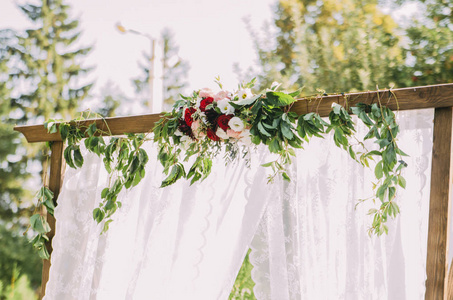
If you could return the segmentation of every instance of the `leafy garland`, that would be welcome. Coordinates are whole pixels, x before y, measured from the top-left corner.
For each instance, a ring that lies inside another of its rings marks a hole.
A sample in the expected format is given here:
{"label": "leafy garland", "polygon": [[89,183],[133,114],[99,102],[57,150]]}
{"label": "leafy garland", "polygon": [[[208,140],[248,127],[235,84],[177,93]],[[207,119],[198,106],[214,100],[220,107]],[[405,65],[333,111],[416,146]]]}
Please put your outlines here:
{"label": "leafy garland", "polygon": [[[375,215],[368,233],[380,235],[389,231],[385,223],[389,217],[395,217],[400,211],[395,201],[397,186],[405,188],[406,183],[401,171],[408,165],[401,158],[407,155],[397,147],[396,139],[399,129],[394,113],[379,102],[371,105],[360,103],[351,108],[333,104],[327,121],[314,112],[302,115],[292,112],[291,108],[300,92],[288,93],[278,90],[279,85],[275,84],[263,93],[253,94],[251,90],[255,83],[255,79],[239,86],[236,92],[225,91],[217,79],[221,91],[214,93],[209,88],[196,91],[189,97],[182,96],[174,105],[173,109],[155,124],[153,141],[158,145],[158,159],[164,168],[165,178],[160,187],[169,186],[184,177],[192,183],[205,180],[211,171],[213,158],[225,147],[225,162],[229,163],[241,157],[246,159],[255,145],[265,144],[270,152],[277,154],[277,159],[261,165],[273,169],[267,183],[272,183],[277,175],[288,181],[292,180],[285,169],[296,154],[294,148],[300,148],[313,137],[322,137],[332,131],[334,144],[347,151],[352,159],[369,168],[371,160],[375,161],[374,173],[376,178],[372,200],[381,204],[376,208],[370,209],[368,214]],[[112,135],[97,128],[95,122],[84,126],[80,121],[84,118],[69,122],[47,121],[44,126],[51,133],[59,132],[67,146],[64,151],[64,159],[71,168],[81,167],[84,162],[79,143],[83,138],[87,149],[103,158],[105,168],[109,174],[109,184],[101,193],[102,202],[93,212],[93,218],[99,223],[104,222],[102,233],[107,231],[112,220],[112,216],[121,205],[117,198],[123,187],[128,189],[138,184],[145,175],[145,166],[148,161],[148,154],[141,147],[148,138],[146,134],[128,134],[124,137],[112,137],[107,144],[101,135]],[[45,245],[50,227],[39,213],[31,217],[31,227],[39,234],[31,241],[42,258],[49,258]],[[48,213],[53,214],[52,192],[44,185],[37,196],[39,206],[46,206]],[[354,123],[349,111],[356,115],[370,129],[362,141],[355,136]],[[365,148],[364,141],[373,138],[380,149],[371,151]]]}

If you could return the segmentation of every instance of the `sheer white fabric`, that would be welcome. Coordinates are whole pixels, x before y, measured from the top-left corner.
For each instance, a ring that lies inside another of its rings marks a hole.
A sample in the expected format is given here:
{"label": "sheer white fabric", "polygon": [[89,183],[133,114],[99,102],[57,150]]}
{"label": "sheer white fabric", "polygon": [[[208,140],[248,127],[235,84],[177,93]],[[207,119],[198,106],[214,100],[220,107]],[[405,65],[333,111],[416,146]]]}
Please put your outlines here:
{"label": "sheer white fabric", "polygon": [[[282,185],[280,194],[270,202],[252,244],[251,262],[254,266],[252,277],[256,283],[255,292],[258,299],[284,300],[289,299],[423,299],[425,290],[425,274],[430,172],[432,143],[433,110],[399,112],[398,121],[401,127],[399,146],[411,156],[404,159],[410,166],[403,172],[407,182],[406,190],[398,191],[398,201],[402,214],[395,220],[389,221],[389,235],[369,238],[366,231],[373,219],[366,213],[374,204],[370,201],[357,205],[357,199],[370,197],[374,171],[361,168],[359,164],[352,162],[346,153],[334,146],[332,140],[312,140],[305,150],[297,152],[297,162],[292,169],[292,177],[298,179],[289,184]],[[366,134],[366,129],[359,126],[359,134]]]}
{"label": "sheer white fabric", "polygon": [[401,148],[411,155],[407,160],[409,167],[405,172],[408,187],[398,195],[402,213],[397,220],[389,222],[389,236],[368,238],[367,230],[372,221],[366,215],[370,205],[366,203],[355,207],[356,200],[370,195],[373,174],[353,161],[330,140],[313,141],[303,151],[299,151],[291,170],[292,183],[277,181],[269,186],[266,182],[266,171],[258,165],[271,159],[263,148],[252,154],[251,169],[240,163],[225,167],[222,158],[214,162],[213,172],[205,182],[189,187],[188,183],[181,181],[168,188],[159,188],[163,175],[152,144],[145,145],[150,158],[145,179],[137,187],[122,193],[119,200],[124,205],[117,212],[108,232],[100,236],[101,227],[92,220],[92,211],[99,203],[101,190],[107,185],[107,177],[99,157],[85,152],[85,165],[79,170],[67,169],[55,214],[57,221],[52,254],[50,276],[46,291],[46,299],[227,299],[236,276],[249,245],[253,248],[251,259],[254,266],[255,293],[259,299],[283,300],[290,299],[421,299],[424,293],[427,225],[433,111],[405,112],[399,119],[403,132],[400,139]]}
{"label": "sheer white fabric", "polygon": [[225,167],[222,159],[216,160],[213,166],[213,172],[205,182],[189,187],[187,182],[181,182],[164,189],[159,188],[163,176],[161,167],[155,159],[156,151],[150,143],[147,148],[150,159],[145,179],[137,187],[121,194],[119,200],[123,205],[117,212],[108,232],[100,236],[101,227],[92,220],[92,210],[98,205],[101,190],[106,186],[107,178],[100,159],[94,155],[85,153],[86,159],[84,166],[79,170],[67,169],[55,216],[57,220],[51,262],[50,279],[47,285],[46,299],[223,299],[228,297],[240,266],[258,225],[273,187],[266,185],[266,174],[257,165],[262,161],[265,151],[259,151],[253,155],[250,169],[243,164],[235,164]]}

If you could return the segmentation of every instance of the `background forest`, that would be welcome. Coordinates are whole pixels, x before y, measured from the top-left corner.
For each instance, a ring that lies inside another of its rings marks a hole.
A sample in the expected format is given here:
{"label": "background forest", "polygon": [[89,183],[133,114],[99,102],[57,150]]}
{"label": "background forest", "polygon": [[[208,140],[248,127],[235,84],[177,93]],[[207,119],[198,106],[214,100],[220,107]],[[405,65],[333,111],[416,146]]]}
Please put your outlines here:
{"label": "background forest", "polygon": [[[320,91],[329,93],[372,90],[377,88],[396,88],[453,82],[453,0],[419,0],[412,18],[397,22],[390,13],[407,3],[403,1],[345,0],[281,0],[273,5],[273,18],[258,28],[248,25],[258,58],[253,68],[244,69],[235,65],[238,81],[257,77],[260,88],[269,87],[273,81],[282,82],[284,87],[293,90],[304,86],[304,94],[309,95]],[[28,243],[27,222],[34,209],[34,195],[45,160],[42,146],[28,145],[20,135],[11,130],[14,125],[41,123],[51,117],[70,119],[78,114],[83,101],[90,100],[92,110],[109,117],[122,112],[130,100],[112,83],[101,89],[101,93],[94,93],[94,83],[85,79],[94,66],[85,66],[84,61],[94,45],[85,46],[80,41],[81,30],[78,19],[71,15],[70,7],[64,0],[40,0],[21,4],[17,8],[35,25],[26,30],[18,31],[11,28],[0,29],[0,238],[0,299],[34,299],[40,283],[41,273],[41,261]],[[190,58],[182,59],[178,56],[178,47],[170,28],[160,32],[164,43],[164,99],[167,109],[189,83],[188,73]],[[254,299],[251,266],[246,258],[229,299]],[[135,98],[146,104],[149,72],[147,64],[150,55],[146,54],[140,62],[142,72],[130,80],[136,88]]]}

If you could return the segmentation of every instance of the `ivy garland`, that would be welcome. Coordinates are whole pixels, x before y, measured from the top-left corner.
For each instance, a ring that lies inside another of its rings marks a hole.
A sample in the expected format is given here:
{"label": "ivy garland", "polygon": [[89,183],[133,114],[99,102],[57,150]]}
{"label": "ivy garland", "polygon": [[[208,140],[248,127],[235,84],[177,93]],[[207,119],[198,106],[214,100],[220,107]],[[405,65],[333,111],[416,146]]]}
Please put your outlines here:
{"label": "ivy garland", "polygon": [[[277,175],[288,181],[292,180],[285,169],[295,155],[295,148],[301,148],[313,137],[321,138],[332,131],[335,144],[349,153],[350,157],[365,167],[370,167],[370,160],[375,161],[374,172],[377,181],[373,184],[374,194],[370,199],[379,203],[378,207],[369,210],[369,214],[374,215],[368,234],[381,235],[388,232],[386,222],[389,216],[394,218],[400,211],[395,201],[397,186],[405,188],[406,183],[401,171],[408,165],[401,158],[406,155],[398,146],[396,140],[399,128],[392,111],[378,102],[371,105],[359,103],[351,107],[334,104],[327,121],[314,112],[302,115],[292,112],[291,108],[300,92],[288,93],[278,90],[279,85],[275,84],[263,93],[253,94],[251,90],[255,83],[255,79],[247,83],[239,85],[238,90],[232,93],[224,90],[219,81],[220,92],[214,94],[209,88],[196,91],[189,97],[182,96],[174,105],[173,109],[154,125],[153,139],[158,148],[158,159],[164,168],[165,178],[160,187],[169,186],[184,177],[192,184],[205,179],[211,173],[212,161],[225,148],[225,163],[241,158],[247,159],[249,151],[259,144],[265,144],[271,153],[277,154],[276,160],[261,165],[272,169],[267,182],[272,183]],[[112,137],[107,144],[102,135],[112,135],[100,130],[95,123],[88,124],[77,122],[86,118],[81,118],[68,122],[49,120],[44,125],[50,134],[59,132],[63,141],[67,143],[64,153],[65,162],[72,168],[82,167],[84,161],[79,145],[83,138],[87,149],[103,158],[105,168],[109,174],[109,184],[101,193],[102,200],[98,208],[93,209],[93,218],[98,223],[103,222],[103,232],[107,231],[112,220],[112,216],[121,205],[117,198],[123,188],[129,189],[138,184],[145,175],[145,166],[149,159],[145,150],[141,148],[144,142],[151,139],[145,134],[128,134],[124,137]],[[50,228],[45,219],[38,213],[30,218],[31,227],[38,233],[32,242],[41,257],[47,259],[49,255],[44,245],[48,239],[46,235]],[[53,193],[44,185],[37,194],[38,207],[44,205],[53,216]],[[362,141],[355,136],[355,125],[349,112],[356,115],[369,129]],[[368,150],[363,142],[373,138],[378,146],[378,150]]]}

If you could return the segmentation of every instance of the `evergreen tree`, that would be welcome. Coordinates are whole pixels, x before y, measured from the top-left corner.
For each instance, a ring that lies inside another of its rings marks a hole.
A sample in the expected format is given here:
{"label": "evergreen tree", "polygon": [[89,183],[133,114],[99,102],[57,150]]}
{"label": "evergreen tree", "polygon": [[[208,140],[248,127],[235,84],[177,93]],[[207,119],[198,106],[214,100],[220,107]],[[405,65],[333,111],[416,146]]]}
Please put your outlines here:
{"label": "evergreen tree", "polygon": [[[40,260],[32,251],[31,246],[22,235],[27,222],[23,220],[33,209],[32,195],[24,189],[32,161],[26,157],[25,143],[19,134],[12,131],[12,124],[20,124],[30,121],[36,123],[59,115],[65,118],[71,117],[78,105],[79,101],[86,97],[92,85],[88,83],[79,83],[80,76],[90,70],[81,66],[81,59],[90,51],[90,47],[77,47],[77,41],[80,33],[77,29],[78,21],[71,19],[68,14],[69,7],[60,0],[43,0],[38,2],[28,3],[18,6],[33,24],[31,28],[22,32],[16,32],[10,29],[0,30],[0,100],[0,137],[2,141],[0,148],[0,236],[3,246],[0,252],[0,285],[7,286],[18,270],[29,278],[34,286],[40,283]],[[41,161],[42,159],[35,150],[30,156]],[[37,146],[31,149],[37,150]]]}
{"label": "evergreen tree", "polygon": [[[10,121],[11,109],[9,101],[2,100],[0,103],[0,140],[1,138],[0,148],[0,223],[14,225],[14,230],[23,229],[18,222],[18,218],[29,215],[29,210],[23,207],[23,199],[27,197],[27,193],[23,187],[25,181],[30,177],[26,169],[27,165],[27,158],[23,156],[25,152],[19,134],[12,130],[13,126]],[[0,32],[0,99],[10,99],[12,88],[8,83],[8,76],[9,70],[7,58],[8,45],[15,34],[11,29]]]}
{"label": "evergreen tree", "polygon": [[0,100],[0,136],[1,141],[0,146],[0,239],[2,243],[0,250],[0,288],[0,299],[7,295],[11,295],[12,290],[8,292],[7,288],[12,289],[14,281],[19,278],[17,274],[29,278],[31,287],[36,290],[42,280],[40,275],[41,261],[34,252],[26,237],[22,235],[26,226],[26,220],[32,213],[30,206],[31,193],[24,188],[24,184],[30,176],[27,166],[28,160],[25,154],[25,149],[19,133],[13,131],[10,116],[12,114],[10,102],[2,99],[10,99],[12,88],[7,79],[9,71],[7,56],[8,45],[16,33],[11,30],[0,31]]}
{"label": "evergreen tree", "polygon": [[43,0],[38,4],[28,3],[18,6],[34,25],[32,28],[15,35],[15,42],[8,48],[9,55],[8,60],[11,69],[8,80],[15,86],[11,99],[12,108],[20,110],[22,114],[15,122],[22,123],[40,116],[41,121],[57,114],[67,118],[72,116],[81,100],[87,96],[92,84],[88,83],[79,84],[80,76],[91,70],[81,66],[81,60],[92,48],[76,46],[80,34],[78,30],[79,22],[70,18],[68,12],[70,7],[61,0]]}
{"label": "evergreen tree", "polygon": [[[187,84],[187,74],[190,67],[189,66],[188,62],[182,59],[178,55],[179,48],[174,41],[174,35],[170,29],[166,28],[161,33],[161,40],[163,44],[163,94],[164,102],[163,109],[169,109],[178,98],[179,94],[182,93]],[[137,78],[132,80],[138,94],[142,93],[148,89],[149,71],[149,64],[144,64],[140,63],[142,74]],[[149,60],[149,56],[145,54],[145,58],[148,63]],[[143,99],[145,103],[148,99]],[[156,61],[155,63],[161,63]]]}
{"label": "evergreen tree", "polygon": [[262,39],[255,38],[259,35],[252,32],[258,53],[260,66],[260,81],[263,86],[270,86],[272,80],[283,82],[286,88],[306,87],[305,93],[314,93],[316,88],[321,88],[329,92],[345,92],[359,90],[376,89],[376,84],[381,87],[398,86],[404,85],[401,80],[404,61],[404,54],[399,45],[399,38],[395,33],[397,25],[390,16],[383,13],[379,8],[376,0],[354,0],[342,1],[326,0],[322,1],[306,0],[283,0],[278,3],[275,14],[274,27],[267,30],[266,36]]}

